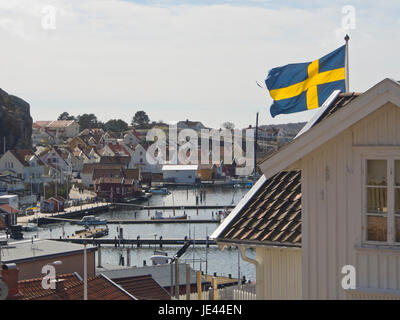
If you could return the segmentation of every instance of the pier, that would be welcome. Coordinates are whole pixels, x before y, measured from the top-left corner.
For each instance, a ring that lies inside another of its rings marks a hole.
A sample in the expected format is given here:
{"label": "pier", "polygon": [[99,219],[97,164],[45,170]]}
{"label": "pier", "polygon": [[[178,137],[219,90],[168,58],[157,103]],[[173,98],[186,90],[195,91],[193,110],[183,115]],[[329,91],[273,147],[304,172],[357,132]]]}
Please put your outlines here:
{"label": "pier", "polygon": [[117,238],[111,239],[113,238],[70,238],[50,239],[53,240],[82,244],[86,243],[96,245],[113,245],[116,247],[123,245],[131,246],[136,245],[139,249],[142,245],[157,246],[161,247],[164,245],[182,245],[188,242],[192,245],[207,245],[205,246],[213,245],[217,245],[214,240],[206,239],[188,239],[187,237],[183,238],[164,238],[160,237],[159,239],[140,238],[139,235],[136,239]]}
{"label": "pier", "polygon": [[227,209],[225,208],[231,209],[235,207],[235,205],[186,205],[164,206],[166,205],[160,206],[148,206],[130,203],[113,203],[114,205],[121,206],[132,206],[136,208],[138,210],[174,210],[172,209],[179,210],[188,210],[193,209],[193,210],[197,209],[201,210],[202,209]]}
{"label": "pier", "polygon": [[[107,220],[107,224],[159,224],[170,223],[189,224],[193,223],[197,224],[202,223],[219,223],[219,220],[213,219],[171,219],[165,218],[163,219],[153,219],[155,220],[148,219],[144,220],[128,219],[113,219]],[[43,217],[39,219],[39,224],[53,223],[62,222],[68,222],[72,224],[75,224],[81,220],[75,219],[66,218],[52,217]]]}

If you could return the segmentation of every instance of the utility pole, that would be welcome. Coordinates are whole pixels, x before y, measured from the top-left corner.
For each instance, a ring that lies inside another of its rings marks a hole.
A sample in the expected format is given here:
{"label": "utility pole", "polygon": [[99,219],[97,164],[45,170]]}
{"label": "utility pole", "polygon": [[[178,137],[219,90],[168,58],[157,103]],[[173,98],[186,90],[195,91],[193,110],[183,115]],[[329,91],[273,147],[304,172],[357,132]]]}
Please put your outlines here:
{"label": "utility pole", "polygon": [[86,245],[87,247],[86,241],[84,244],[84,300],[88,300],[87,285],[87,252]]}
{"label": "utility pole", "polygon": [[257,111],[256,116],[256,129],[254,143],[254,184],[256,181],[257,163],[257,150],[258,142],[257,144],[258,138],[258,118],[259,114]]}

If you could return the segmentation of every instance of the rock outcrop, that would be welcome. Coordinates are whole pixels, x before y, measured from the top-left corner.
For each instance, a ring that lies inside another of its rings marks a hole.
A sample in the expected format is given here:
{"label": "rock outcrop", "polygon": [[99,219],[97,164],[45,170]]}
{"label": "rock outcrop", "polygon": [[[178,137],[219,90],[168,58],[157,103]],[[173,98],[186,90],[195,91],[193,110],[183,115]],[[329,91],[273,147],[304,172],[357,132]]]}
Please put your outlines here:
{"label": "rock outcrop", "polygon": [[[32,118],[30,114],[30,106],[27,102],[0,89],[0,155],[6,150],[17,148],[22,149],[30,149],[32,146],[31,134],[32,136]],[[5,148],[3,147],[5,142]]]}

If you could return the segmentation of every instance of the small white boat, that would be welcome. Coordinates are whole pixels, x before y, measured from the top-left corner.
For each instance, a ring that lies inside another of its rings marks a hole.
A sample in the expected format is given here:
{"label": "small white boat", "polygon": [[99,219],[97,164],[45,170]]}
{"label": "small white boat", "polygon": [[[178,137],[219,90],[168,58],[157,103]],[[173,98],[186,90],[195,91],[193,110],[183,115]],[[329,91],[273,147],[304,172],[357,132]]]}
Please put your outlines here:
{"label": "small white boat", "polygon": [[22,227],[22,231],[26,231],[29,232],[33,231],[37,231],[38,227],[37,224],[33,223],[29,223],[23,226]]}
{"label": "small white boat", "polygon": [[167,188],[151,188],[149,191],[150,193],[155,194],[162,194],[166,195],[170,193]]}
{"label": "small white boat", "polygon": [[105,225],[107,224],[107,220],[105,219],[101,219],[92,215],[88,216],[84,216],[81,220],[76,223],[79,225],[84,225],[88,226],[101,225]]}

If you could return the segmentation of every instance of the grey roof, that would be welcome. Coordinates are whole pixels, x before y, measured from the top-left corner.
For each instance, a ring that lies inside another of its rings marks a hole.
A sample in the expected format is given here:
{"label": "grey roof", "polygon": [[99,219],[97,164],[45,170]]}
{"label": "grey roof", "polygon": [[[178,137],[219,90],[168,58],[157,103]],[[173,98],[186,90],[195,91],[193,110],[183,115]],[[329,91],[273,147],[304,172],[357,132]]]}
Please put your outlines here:
{"label": "grey roof", "polygon": [[[171,264],[165,264],[163,265],[146,266],[140,267],[135,267],[113,270],[102,271],[97,270],[97,274],[102,274],[111,279],[111,280],[139,276],[148,275],[152,275],[153,279],[163,287],[167,287],[171,286]],[[186,285],[186,264],[179,264],[179,281],[180,285]],[[190,280],[191,284],[197,284],[196,270],[190,269]],[[173,265],[173,272],[172,281],[175,286],[175,265]],[[202,283],[208,282],[202,278]]]}
{"label": "grey roof", "polygon": [[[66,255],[83,252],[83,245],[52,240],[37,239],[35,240],[31,240],[14,242],[10,243],[1,249],[1,261],[4,263],[14,263],[57,256]],[[97,250],[97,247],[91,245],[87,245],[87,250],[90,251]]]}

